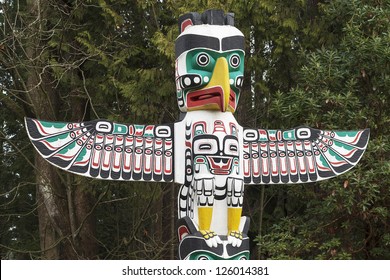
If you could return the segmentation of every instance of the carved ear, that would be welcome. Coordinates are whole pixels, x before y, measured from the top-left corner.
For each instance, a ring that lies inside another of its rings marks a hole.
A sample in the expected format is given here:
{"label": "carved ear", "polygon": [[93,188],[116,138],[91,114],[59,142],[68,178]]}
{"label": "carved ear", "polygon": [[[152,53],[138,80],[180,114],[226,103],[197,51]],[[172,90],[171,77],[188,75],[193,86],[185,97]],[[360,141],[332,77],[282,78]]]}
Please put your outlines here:
{"label": "carved ear", "polygon": [[178,23],[179,27],[179,33],[181,33],[188,27],[193,25],[202,24],[201,17],[202,16],[198,13],[187,13],[187,14],[180,16],[179,19]]}

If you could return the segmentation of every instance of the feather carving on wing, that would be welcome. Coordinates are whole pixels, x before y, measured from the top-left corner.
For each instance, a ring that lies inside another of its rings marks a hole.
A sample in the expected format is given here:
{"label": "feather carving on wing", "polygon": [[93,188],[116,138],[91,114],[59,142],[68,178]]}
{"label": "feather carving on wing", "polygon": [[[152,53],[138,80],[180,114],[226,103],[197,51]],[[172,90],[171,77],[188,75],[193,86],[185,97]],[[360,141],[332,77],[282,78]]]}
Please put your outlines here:
{"label": "feather carving on wing", "polygon": [[274,184],[301,183],[318,181],[326,179],[342,174],[355,166],[362,156],[366,148],[369,138],[369,129],[353,131],[331,131],[314,129],[307,127],[301,127],[289,130],[244,129],[243,157],[244,179],[246,184]]}
{"label": "feather carving on wing", "polygon": [[54,122],[43,121],[26,117],[26,125],[30,139],[37,150],[46,160],[58,167],[67,171],[89,177],[114,180],[126,180],[161,181],[168,182],[173,181],[173,124],[163,125],[125,125],[103,120],[97,120],[78,123]]}

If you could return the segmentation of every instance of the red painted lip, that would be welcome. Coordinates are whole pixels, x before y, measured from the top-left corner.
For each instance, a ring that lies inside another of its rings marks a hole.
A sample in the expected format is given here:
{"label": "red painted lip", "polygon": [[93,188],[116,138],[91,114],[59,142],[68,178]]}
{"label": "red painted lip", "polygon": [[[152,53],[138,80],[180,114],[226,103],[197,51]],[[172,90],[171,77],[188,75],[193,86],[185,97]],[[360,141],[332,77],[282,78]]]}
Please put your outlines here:
{"label": "red painted lip", "polygon": [[207,156],[208,161],[210,165],[210,169],[213,174],[220,175],[227,175],[231,173],[232,158],[226,157],[221,157]]}
{"label": "red painted lip", "polygon": [[230,89],[229,104],[229,106],[235,110],[236,108],[236,95],[232,89]]}
{"label": "red painted lip", "polygon": [[214,104],[218,105],[222,112],[224,102],[223,101],[223,91],[222,87],[218,86],[214,86],[216,87],[206,88],[208,89],[202,89],[190,92],[187,95],[187,107],[190,108],[200,107],[205,105]]}
{"label": "red painted lip", "polygon": [[[219,107],[221,111],[225,111],[224,108],[224,99],[223,90],[221,86],[216,86],[210,88],[193,91],[187,94],[187,108],[193,108],[200,107],[211,104],[215,104]],[[236,95],[232,89],[230,89],[229,106],[235,110],[236,108]]]}

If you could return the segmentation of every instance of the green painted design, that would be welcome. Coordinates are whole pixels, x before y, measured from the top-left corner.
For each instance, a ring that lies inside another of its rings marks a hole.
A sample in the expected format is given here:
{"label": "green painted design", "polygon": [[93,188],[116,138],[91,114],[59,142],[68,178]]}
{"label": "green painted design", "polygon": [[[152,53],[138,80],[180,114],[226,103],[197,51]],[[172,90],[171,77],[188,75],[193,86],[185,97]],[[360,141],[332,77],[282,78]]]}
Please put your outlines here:
{"label": "green painted design", "polygon": [[67,146],[60,150],[58,153],[62,154],[66,154],[76,146],[76,142],[73,142],[71,143]]}
{"label": "green painted design", "polygon": [[283,132],[283,140],[296,140],[295,134],[295,130],[287,130]]}
{"label": "green painted design", "polygon": [[334,150],[329,149],[329,154],[334,157],[336,158],[336,160],[340,161],[344,161],[344,160],[340,155],[333,151]]}
{"label": "green painted design", "polygon": [[84,147],[79,154],[76,159],[76,161],[81,161],[85,158],[84,157],[87,153],[87,149]]}
{"label": "green painted design", "polygon": [[259,141],[261,142],[268,141],[268,139],[267,134],[263,135],[265,134],[260,134],[259,137]]}
{"label": "green painted design", "polygon": [[201,135],[205,134],[204,133],[203,129],[202,129],[198,127],[196,127],[195,130],[195,135],[194,136]]}
{"label": "green painted design", "polygon": [[239,253],[233,256],[229,256],[228,258],[223,258],[223,257],[213,253],[209,251],[205,251],[199,250],[201,251],[196,251],[190,254],[189,258],[187,259],[192,260],[244,260],[242,259],[248,260],[249,258],[249,252],[246,251],[242,252]]}
{"label": "green painted design", "polygon": [[[194,159],[194,163],[197,164],[203,164],[207,166],[207,169],[209,169],[209,166],[207,158],[204,156],[196,156]],[[205,162],[201,163],[198,163],[196,162],[198,158],[204,159],[202,160]]]}
{"label": "green painted design", "polygon": [[140,130],[144,131],[144,129],[145,125],[134,125],[135,131]]}
{"label": "green painted design", "polygon": [[51,137],[46,139],[46,141],[51,143],[59,141],[65,139],[69,136],[69,133],[64,133],[66,134],[63,134]]}
{"label": "green painted design", "polygon": [[340,137],[356,137],[356,135],[357,135],[359,131],[339,131],[335,132],[336,135]]}
{"label": "green painted design", "polygon": [[43,121],[39,121],[42,126],[50,128],[52,127],[60,129],[68,125],[66,124],[68,123],[58,122],[53,122]]}
{"label": "green painted design", "polygon": [[341,148],[345,149],[349,151],[354,149],[354,147],[350,145],[334,140],[334,145]]}
{"label": "green painted design", "polygon": [[330,167],[325,158],[323,157],[325,156],[320,155],[319,158],[320,161],[323,166],[330,168]]}
{"label": "green painted design", "polygon": [[[216,62],[218,58],[223,57],[227,60],[229,67],[229,79],[235,81],[236,81],[237,77],[244,75],[244,52],[240,50],[236,50],[223,52],[218,52],[207,49],[199,48],[189,51],[186,55],[186,69],[188,74],[199,74],[201,77],[201,83],[195,87],[188,88],[183,91],[184,97],[186,97],[187,93],[197,88],[201,88],[206,86],[209,82],[211,78]],[[203,66],[198,65],[197,60],[198,55],[202,53],[207,54],[209,58],[209,62],[207,65]],[[230,58],[234,53],[240,57],[240,65],[236,68],[232,67],[229,62]],[[236,93],[236,107],[239,99],[240,88],[236,87],[235,83],[229,87]],[[206,76],[208,79],[204,80]]]}
{"label": "green painted design", "polygon": [[272,136],[276,137],[277,133],[277,130],[268,130],[267,133],[268,131],[268,135],[272,135]]}
{"label": "green painted design", "polygon": [[127,126],[126,125],[118,124],[114,124],[114,129],[113,133],[116,134],[127,134],[128,130]]}

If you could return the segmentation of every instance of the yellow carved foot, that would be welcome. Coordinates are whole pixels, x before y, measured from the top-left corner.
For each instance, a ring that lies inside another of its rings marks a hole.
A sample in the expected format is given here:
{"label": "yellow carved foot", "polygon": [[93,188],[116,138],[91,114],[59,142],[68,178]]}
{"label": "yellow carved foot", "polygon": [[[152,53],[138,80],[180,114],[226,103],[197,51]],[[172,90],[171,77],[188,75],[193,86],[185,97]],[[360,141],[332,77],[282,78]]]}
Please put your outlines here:
{"label": "yellow carved foot", "polygon": [[236,230],[232,230],[228,232],[228,243],[232,245],[234,247],[240,247],[242,243],[243,236],[241,231]]}
{"label": "yellow carved foot", "polygon": [[210,247],[216,247],[219,245],[217,244],[222,244],[222,242],[218,235],[213,231],[211,230],[201,230],[198,232],[200,232],[205,240],[206,244]]}

